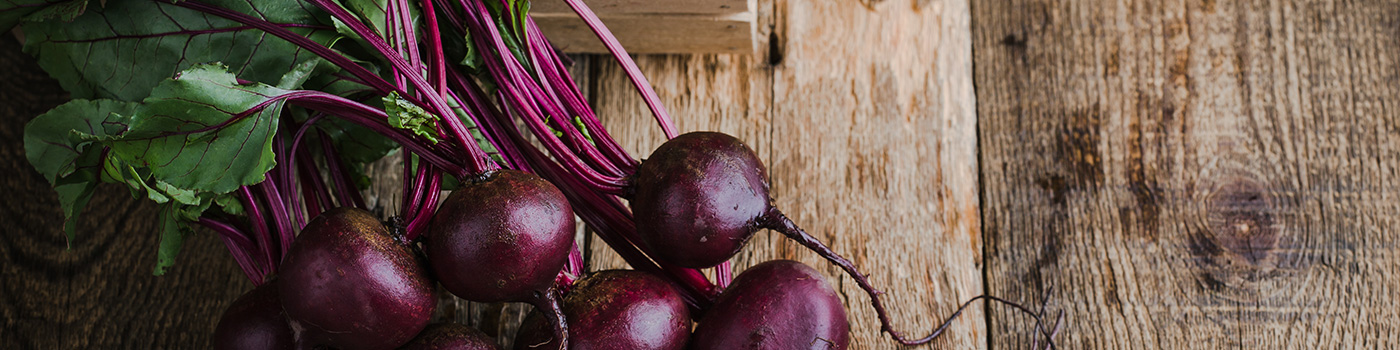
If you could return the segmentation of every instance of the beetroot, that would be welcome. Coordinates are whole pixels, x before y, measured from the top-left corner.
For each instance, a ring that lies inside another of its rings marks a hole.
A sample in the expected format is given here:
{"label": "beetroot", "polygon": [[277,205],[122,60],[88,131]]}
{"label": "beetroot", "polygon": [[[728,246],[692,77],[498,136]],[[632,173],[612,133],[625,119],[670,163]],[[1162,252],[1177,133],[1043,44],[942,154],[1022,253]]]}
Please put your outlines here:
{"label": "beetroot", "polygon": [[575,229],[573,213],[565,197],[557,188],[535,175],[513,170],[498,170],[480,182],[467,185],[453,192],[442,204],[431,222],[425,243],[428,260],[443,286],[454,294],[465,299],[481,302],[527,301],[549,288],[567,260]]}
{"label": "beetroot", "polygon": [[717,265],[727,260],[738,252],[757,229],[770,209],[769,186],[765,168],[755,153],[740,141],[726,134],[710,132],[692,132],[677,137],[661,145],[638,169],[634,180],[635,194],[630,203],[643,243],[660,258],[684,267],[701,268]]}
{"label": "beetroot", "polygon": [[281,267],[278,287],[286,313],[290,319],[304,329],[306,338],[316,345],[325,345],[344,350],[390,349],[408,342],[426,326],[436,305],[433,285],[408,246],[397,242],[371,213],[362,209],[338,208],[321,214],[307,224],[292,246]]}
{"label": "beetroot", "polygon": [[473,328],[454,323],[443,323],[429,326],[410,342],[399,348],[399,350],[498,350],[501,348],[485,334]]}
{"label": "beetroot", "polygon": [[[654,350],[683,350],[690,335],[691,318],[689,309],[678,291],[662,278],[645,272],[626,270],[601,271],[579,282],[564,300],[563,311],[571,326],[569,350],[601,349]],[[548,334],[545,322],[539,313],[532,313],[522,324],[515,341],[515,350],[551,349],[559,347]]]}
{"label": "beetroot", "polygon": [[738,276],[701,320],[696,328],[690,350],[723,349],[846,349],[850,343],[849,327],[842,301],[819,272],[799,262],[787,260],[774,260],[750,267]]}
{"label": "beetroot", "polygon": [[567,325],[559,309],[557,293],[552,286],[556,276],[563,270],[573,243],[575,224],[573,212],[564,194],[551,184],[536,175],[514,170],[498,170],[490,173],[455,190],[441,205],[433,217],[426,234],[425,247],[430,265],[444,287],[458,297],[476,302],[528,302],[541,309],[550,310],[559,337],[567,335]]}
{"label": "beetroot", "polygon": [[297,343],[298,337],[289,324],[282,307],[275,281],[253,289],[238,298],[227,308],[215,329],[212,341],[215,350],[255,350],[300,349]]}

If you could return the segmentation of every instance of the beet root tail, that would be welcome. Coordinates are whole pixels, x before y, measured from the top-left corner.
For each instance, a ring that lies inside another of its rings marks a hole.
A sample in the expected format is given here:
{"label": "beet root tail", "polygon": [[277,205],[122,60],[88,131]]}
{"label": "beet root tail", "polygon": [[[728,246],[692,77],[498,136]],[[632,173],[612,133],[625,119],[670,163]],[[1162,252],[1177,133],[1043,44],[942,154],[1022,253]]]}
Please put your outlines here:
{"label": "beet root tail", "polygon": [[[872,305],[876,312],[881,323],[881,330],[890,335],[892,339],[904,345],[920,345],[928,343],[940,336],[973,302],[984,299],[1012,307],[1030,316],[1039,322],[1041,318],[1039,314],[1022,305],[990,295],[980,295],[965,302],[930,334],[924,337],[916,339],[907,338],[893,328],[887,310],[879,296],[883,294],[870,283],[867,275],[860,273],[850,261],[836,253],[823,243],[800,228],[776,208],[770,208],[764,217],[759,220],[759,226],[779,232],[801,244],[842,269],[870,296]],[[1049,338],[1048,348],[1054,348],[1053,335],[1041,329],[1036,332]]]}

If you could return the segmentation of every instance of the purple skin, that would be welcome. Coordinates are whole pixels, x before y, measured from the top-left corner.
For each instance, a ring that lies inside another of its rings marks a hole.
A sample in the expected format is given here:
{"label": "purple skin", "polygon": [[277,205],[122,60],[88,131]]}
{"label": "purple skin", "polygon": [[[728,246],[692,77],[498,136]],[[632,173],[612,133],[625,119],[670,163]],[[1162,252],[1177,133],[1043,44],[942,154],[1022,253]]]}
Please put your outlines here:
{"label": "purple skin", "polygon": [[841,299],[818,271],[799,262],[787,260],[773,260],[752,267],[739,275],[697,325],[690,350],[725,349],[847,349],[850,341],[849,333],[850,329]]}
{"label": "purple skin", "polygon": [[454,191],[441,205],[432,219],[425,237],[425,251],[430,265],[444,288],[458,297],[476,302],[528,302],[542,309],[553,310],[557,335],[567,334],[567,326],[561,313],[556,291],[552,287],[556,277],[563,269],[573,242],[575,230],[574,214],[564,194],[550,183],[536,175],[514,170],[503,169],[491,173]]}
{"label": "purple skin", "polygon": [[759,227],[770,211],[769,186],[765,167],[752,150],[734,137],[716,132],[693,132],[681,135],[661,145],[639,166],[634,179],[635,193],[630,203],[643,243],[658,256],[683,267],[706,268],[720,264],[736,254]]}
{"label": "purple skin", "polygon": [[436,306],[433,284],[409,247],[396,241],[371,212],[350,208],[336,208],[321,214],[307,224],[292,246],[281,267],[278,288],[288,317],[303,329],[305,338],[312,343],[347,350],[391,349],[408,342],[426,326]]}
{"label": "purple skin", "polygon": [[[610,270],[600,272],[580,281],[564,299],[563,310],[570,325],[570,350],[614,349],[637,350],[683,350],[690,336],[691,317],[689,309],[678,291],[662,278],[644,272],[628,270]],[[523,321],[515,343],[515,350],[551,349],[559,347],[548,332],[544,319],[536,312]]]}
{"label": "purple skin", "polygon": [[215,350],[290,350],[305,348],[297,343],[297,336],[288,322],[279,299],[275,281],[254,288],[234,301],[224,313],[215,329],[212,342]]}
{"label": "purple skin", "polygon": [[399,348],[399,350],[500,350],[500,348],[491,338],[477,330],[470,327],[454,323],[443,323],[429,326],[410,342]]}
{"label": "purple skin", "polygon": [[448,196],[433,218],[425,241],[427,258],[436,275],[447,290],[464,299],[480,302],[511,302],[530,301],[551,287],[553,282],[566,263],[575,231],[573,212],[562,192],[538,176],[514,170],[498,170],[480,182],[465,185]]}

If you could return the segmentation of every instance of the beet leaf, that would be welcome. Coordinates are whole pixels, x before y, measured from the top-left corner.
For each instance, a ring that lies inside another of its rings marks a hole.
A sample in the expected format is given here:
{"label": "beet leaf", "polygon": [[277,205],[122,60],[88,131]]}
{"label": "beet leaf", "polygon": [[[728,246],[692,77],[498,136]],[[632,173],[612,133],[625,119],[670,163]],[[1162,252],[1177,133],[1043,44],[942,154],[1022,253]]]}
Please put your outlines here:
{"label": "beet leaf", "polygon": [[[239,77],[273,85],[294,65],[316,57],[313,54],[259,30],[217,17],[158,1],[140,0],[110,0],[103,6],[90,8],[71,22],[56,20],[24,24],[26,39],[25,51],[36,57],[40,65],[76,98],[108,98],[126,101],[141,101],[160,82],[195,64],[218,61],[227,63]],[[263,19],[323,43],[331,41],[338,36],[329,25],[318,21],[324,14],[312,6],[293,1],[263,0],[259,1],[219,0],[212,3],[246,13],[264,14]]]}
{"label": "beet leaf", "polygon": [[74,14],[68,11],[62,11],[50,10],[51,7],[71,7],[73,3],[79,3],[86,4],[86,0],[65,1],[61,0],[8,0],[0,4],[0,31],[7,32],[10,30],[24,19],[33,19],[48,18],[53,17],[48,15],[41,15],[31,18],[30,15],[39,12],[71,14],[72,17],[62,16],[70,19],[83,11],[81,8]]}
{"label": "beet leaf", "polygon": [[138,105],[134,103],[108,100],[80,100],[65,103],[37,117],[26,125],[24,139],[27,158],[31,163],[54,187],[58,194],[65,216],[64,230],[70,242],[74,238],[76,219],[91,197],[101,174],[103,163],[103,146],[82,138],[81,134],[105,136],[119,133],[125,130],[128,118],[122,115],[131,115]]}
{"label": "beet leaf", "polygon": [[383,98],[384,109],[388,116],[388,121],[391,126],[411,131],[416,134],[423,137],[433,143],[441,142],[438,136],[438,123],[439,117],[404,99],[396,93],[391,93]]}
{"label": "beet leaf", "polygon": [[191,68],[157,86],[131,117],[129,130],[117,136],[101,138],[121,160],[152,171],[152,175],[177,187],[226,194],[244,185],[251,185],[263,181],[265,173],[275,165],[271,143],[277,130],[283,102],[280,98],[294,92],[260,84],[239,85],[233,74],[220,65],[202,64]]}

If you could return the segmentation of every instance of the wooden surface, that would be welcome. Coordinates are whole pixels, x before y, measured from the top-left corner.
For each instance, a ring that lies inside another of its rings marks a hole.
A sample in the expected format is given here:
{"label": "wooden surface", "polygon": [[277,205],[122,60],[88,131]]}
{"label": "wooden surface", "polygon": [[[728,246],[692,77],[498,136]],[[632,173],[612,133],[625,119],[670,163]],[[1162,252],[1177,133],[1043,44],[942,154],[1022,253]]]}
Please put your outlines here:
{"label": "wooden surface", "polygon": [[[887,292],[901,331],[922,334],[961,301],[984,292],[1068,313],[1057,341],[1061,348],[1400,348],[1400,262],[1396,257],[1400,180],[1400,1],[1160,2],[995,0],[971,2],[926,0],[802,1],[775,0],[754,8],[759,49],[754,55],[641,56],[638,61],[684,130],[720,130],[746,140],[768,162],[776,203],[800,224],[850,258]],[[22,121],[64,100],[61,93],[7,37],[0,45],[1,162],[15,175],[0,183],[17,200],[0,204],[0,214],[14,223],[0,241],[0,348],[202,348],[219,311],[248,285],[211,235],[194,236],[171,276],[150,277],[155,244],[153,208],[115,188],[102,188],[75,248],[65,251],[56,200],[19,151]],[[662,138],[612,61],[590,56],[579,61],[580,82],[617,137],[637,156],[645,156]],[[866,296],[836,269],[773,233],[760,233],[735,262],[738,269],[772,258],[797,258],[824,272],[845,298],[854,331],[853,349],[899,349],[878,332]],[[1034,323],[1003,308],[974,308],[931,348],[1028,348]],[[621,263],[597,242],[588,241],[591,269],[618,267]]]}
{"label": "wooden surface", "polygon": [[[1396,260],[1400,156],[1400,74],[1400,1],[1165,1],[1159,2],[1097,1],[1058,2],[999,0],[976,2],[973,7],[984,224],[989,292],[1019,300],[1036,299],[1036,290],[1054,285],[1049,307],[1069,312],[1061,344],[1069,348],[1122,349],[1228,348],[1395,348],[1400,346],[1400,260]],[[992,314],[992,347],[1013,348],[1029,342],[1030,326],[998,310]]]}

